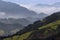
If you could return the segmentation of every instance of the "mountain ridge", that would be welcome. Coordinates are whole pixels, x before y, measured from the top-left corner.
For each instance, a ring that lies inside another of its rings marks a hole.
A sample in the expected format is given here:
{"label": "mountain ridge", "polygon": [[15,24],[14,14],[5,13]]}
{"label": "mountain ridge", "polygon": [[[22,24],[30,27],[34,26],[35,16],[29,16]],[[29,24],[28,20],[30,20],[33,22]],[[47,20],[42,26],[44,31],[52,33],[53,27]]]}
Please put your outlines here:
{"label": "mountain ridge", "polygon": [[36,15],[37,14],[33,11],[29,10],[26,8],[14,3],[2,1],[2,0],[0,2],[0,12],[5,12],[6,17],[10,17],[8,16],[13,17],[13,16],[16,17],[14,16],[18,17],[22,17],[27,16],[25,17],[32,16]]}
{"label": "mountain ridge", "polygon": [[[15,35],[12,35],[12,36],[6,37],[6,38],[4,37],[5,40],[7,40],[7,39],[11,39],[11,37],[13,38],[12,40],[14,40],[14,39],[19,37],[19,39],[18,40],[36,40],[36,39],[42,40],[43,37],[43,40],[47,39],[48,40],[48,39],[51,39],[51,40],[56,38],[59,37],[57,36],[60,33],[60,28],[59,28],[60,26],[59,26],[60,25],[60,15],[58,16],[58,14],[60,14],[60,12],[57,12],[51,15],[46,18],[51,17],[50,19],[52,20],[50,22],[48,21],[48,23],[46,21],[49,20],[48,18],[47,20],[43,21],[44,25],[43,25],[41,27],[40,22],[38,21],[34,23],[36,27],[39,27],[37,29],[34,30],[31,30],[30,29],[27,31],[24,30],[25,32],[22,33],[22,34],[20,34],[21,32],[20,33],[16,33]],[[57,19],[55,21],[53,19],[55,19],[55,17],[57,17]],[[39,26],[38,25],[36,25],[38,22]],[[30,27],[32,26],[33,27],[32,25],[34,24],[30,25]],[[50,34],[54,36],[50,36]],[[37,34],[34,34],[36,32]],[[31,31],[33,32],[31,33]],[[57,34],[55,34],[57,32]],[[33,33],[33,35],[31,35]],[[40,33],[42,34],[40,35]],[[17,35],[20,35],[20,36]],[[56,37],[53,37],[56,36]],[[52,18],[54,18],[52,19]],[[51,33],[49,34],[49,33]],[[54,16],[54,17],[53,16]],[[58,21],[59,20],[59,21]],[[30,31],[29,31],[30,30]],[[48,34],[47,34],[48,33]],[[54,34],[54,35],[53,34]],[[18,37],[17,37],[18,36]],[[51,38],[52,37],[52,38]],[[57,39],[56,40],[57,40]]]}

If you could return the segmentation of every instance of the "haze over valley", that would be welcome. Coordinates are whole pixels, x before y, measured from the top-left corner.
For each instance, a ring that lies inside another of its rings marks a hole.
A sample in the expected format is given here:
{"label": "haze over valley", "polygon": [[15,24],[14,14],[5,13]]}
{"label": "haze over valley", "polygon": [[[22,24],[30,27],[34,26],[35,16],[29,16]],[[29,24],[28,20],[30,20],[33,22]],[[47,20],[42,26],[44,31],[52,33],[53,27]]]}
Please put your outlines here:
{"label": "haze over valley", "polygon": [[57,40],[59,39],[60,40],[60,0],[25,0],[27,1],[23,0],[0,0],[0,40],[54,40],[52,39]]}

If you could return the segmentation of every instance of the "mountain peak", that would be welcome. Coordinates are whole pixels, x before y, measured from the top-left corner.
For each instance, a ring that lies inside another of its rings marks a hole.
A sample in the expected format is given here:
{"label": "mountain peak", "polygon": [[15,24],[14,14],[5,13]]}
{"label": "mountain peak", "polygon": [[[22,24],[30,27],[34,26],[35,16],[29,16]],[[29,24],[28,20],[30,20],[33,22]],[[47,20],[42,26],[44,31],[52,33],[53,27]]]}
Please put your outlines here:
{"label": "mountain peak", "polygon": [[33,11],[29,10],[26,8],[19,5],[15,3],[8,2],[2,1],[0,1],[0,12],[2,12],[6,13],[4,17],[14,17],[19,18],[20,16],[20,18],[33,16],[37,14]]}
{"label": "mountain peak", "polygon": [[46,20],[46,22],[49,22],[47,23],[55,21],[60,19],[60,12],[56,12],[51,15],[45,18],[44,20]]}
{"label": "mountain peak", "polygon": [[60,15],[60,12],[55,12],[57,13],[53,13],[56,15]]}
{"label": "mountain peak", "polygon": [[42,12],[43,13],[38,14],[41,15],[49,15],[47,14],[46,14]]}

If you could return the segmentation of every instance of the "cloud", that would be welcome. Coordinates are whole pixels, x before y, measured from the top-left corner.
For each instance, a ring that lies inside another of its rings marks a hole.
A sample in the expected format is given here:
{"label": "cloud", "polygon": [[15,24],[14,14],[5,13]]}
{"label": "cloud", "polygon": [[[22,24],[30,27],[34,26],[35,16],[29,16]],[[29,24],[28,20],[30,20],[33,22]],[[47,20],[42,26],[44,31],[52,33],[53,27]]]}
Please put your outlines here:
{"label": "cloud", "polygon": [[36,12],[37,13],[41,13],[42,12],[48,14],[52,14],[52,13],[60,11],[60,7],[50,6],[51,7],[47,6],[36,6],[25,4],[19,4],[22,6],[28,9]]}
{"label": "cloud", "polygon": [[5,18],[6,14],[5,12],[0,12],[0,18]]}
{"label": "cloud", "polygon": [[28,9],[31,9],[29,8],[33,5],[25,4],[21,4],[19,5]]}
{"label": "cloud", "polygon": [[38,6],[40,7],[31,7],[30,10],[32,10],[38,13],[41,13],[42,12],[47,14],[51,14],[55,12],[60,11],[60,7],[52,7],[54,6],[49,7],[45,6],[47,7],[42,7]]}
{"label": "cloud", "polygon": [[51,14],[55,12],[56,12],[60,11],[60,7],[32,7],[34,8],[29,8],[29,10],[35,11],[37,13],[41,13],[42,12],[50,15]]}
{"label": "cloud", "polygon": [[0,12],[0,15],[4,16],[6,13],[4,12]]}
{"label": "cloud", "polygon": [[42,12],[50,15],[51,14],[55,12],[56,12],[60,11],[60,7],[53,7],[55,6],[47,7],[49,6],[43,7],[45,6],[41,7],[40,6],[38,7],[36,6],[32,6],[32,8],[31,6],[29,10],[35,11],[37,13],[41,13]]}

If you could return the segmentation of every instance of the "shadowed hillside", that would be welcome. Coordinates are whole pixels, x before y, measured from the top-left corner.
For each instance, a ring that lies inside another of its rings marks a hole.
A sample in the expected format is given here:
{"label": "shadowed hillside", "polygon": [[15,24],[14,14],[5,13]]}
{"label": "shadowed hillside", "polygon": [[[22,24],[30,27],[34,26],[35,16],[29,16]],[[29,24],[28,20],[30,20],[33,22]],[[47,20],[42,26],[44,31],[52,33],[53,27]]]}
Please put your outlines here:
{"label": "shadowed hillside", "polygon": [[11,35],[3,37],[4,36],[0,37],[1,39],[2,40],[60,40],[60,12],[57,12],[45,18],[44,20],[40,21],[40,20],[33,23],[34,24],[27,25],[30,27],[27,27],[13,35]]}

